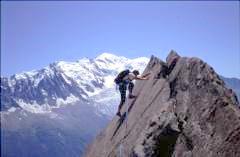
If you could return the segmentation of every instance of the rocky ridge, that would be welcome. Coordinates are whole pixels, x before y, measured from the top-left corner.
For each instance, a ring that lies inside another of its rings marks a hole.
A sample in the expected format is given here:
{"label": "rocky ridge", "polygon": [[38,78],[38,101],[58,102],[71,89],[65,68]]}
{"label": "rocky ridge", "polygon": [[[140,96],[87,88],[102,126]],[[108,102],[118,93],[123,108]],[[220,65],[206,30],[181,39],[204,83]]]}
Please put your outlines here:
{"label": "rocky ridge", "polygon": [[137,100],[128,99],[121,111],[126,116],[122,118],[115,116],[108,126],[99,134],[94,142],[89,147],[85,155],[87,157],[113,157],[117,156],[126,157],[167,157],[171,156],[178,157],[214,157],[218,156],[225,157],[233,157],[240,156],[240,116],[239,103],[234,92],[226,87],[224,82],[207,63],[197,58],[180,57],[176,52],[171,51],[165,62],[156,57],[152,56],[143,74],[151,72],[151,78],[146,81],[137,81],[134,90],[134,94],[138,95]]}

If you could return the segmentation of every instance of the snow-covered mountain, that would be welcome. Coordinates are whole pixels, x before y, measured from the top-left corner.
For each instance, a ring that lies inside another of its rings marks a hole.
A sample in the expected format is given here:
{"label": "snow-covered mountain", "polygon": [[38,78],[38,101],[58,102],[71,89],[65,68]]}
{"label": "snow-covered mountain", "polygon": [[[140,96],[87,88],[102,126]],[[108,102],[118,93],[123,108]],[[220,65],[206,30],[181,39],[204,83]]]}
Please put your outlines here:
{"label": "snow-covered mountain", "polygon": [[138,69],[142,71],[146,65],[149,59],[144,57],[134,59],[130,59],[123,57],[119,57],[109,53],[104,53],[94,59],[83,58],[75,62],[68,62],[62,61],[56,62],[40,70],[36,70],[14,75],[9,78],[1,78],[2,103],[1,110],[5,111],[8,110],[13,111],[15,107],[20,107],[23,109],[33,113],[43,113],[50,112],[54,108],[58,108],[63,105],[69,104],[73,104],[80,101],[87,101],[98,102],[94,103],[101,113],[111,115],[116,107],[116,105],[113,105],[110,100],[114,103],[120,99],[116,98],[119,97],[115,89],[114,78],[119,72],[127,68],[131,70],[134,69]]}
{"label": "snow-covered mountain", "polygon": [[54,156],[61,157],[80,157],[86,146],[102,128],[104,128],[116,111],[120,97],[113,81],[117,74],[124,69],[137,69],[141,71],[144,69],[149,59],[143,57],[134,59],[130,59],[123,57],[119,57],[108,53],[104,53],[93,59],[84,58],[74,62],[66,62],[62,61],[56,62],[42,69],[14,75],[9,78],[1,77],[1,128],[2,150],[2,156],[15,157],[50,157]]}

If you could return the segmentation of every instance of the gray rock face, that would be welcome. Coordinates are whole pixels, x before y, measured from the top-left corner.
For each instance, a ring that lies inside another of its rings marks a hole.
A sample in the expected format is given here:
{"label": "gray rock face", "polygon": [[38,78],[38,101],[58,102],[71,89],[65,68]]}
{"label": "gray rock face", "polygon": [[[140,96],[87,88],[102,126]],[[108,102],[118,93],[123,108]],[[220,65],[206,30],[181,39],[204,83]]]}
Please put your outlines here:
{"label": "gray rock face", "polygon": [[95,140],[89,147],[85,155],[87,157],[114,157],[118,156],[123,157],[193,157],[235,157],[240,156],[240,114],[239,103],[234,92],[228,89],[220,78],[208,64],[197,58],[180,57],[177,53],[172,51],[167,58],[166,63],[153,56],[145,69],[144,73],[152,72],[150,80],[144,81],[137,81],[134,90],[134,94],[138,95],[137,100],[128,99],[124,105],[121,112],[127,116],[120,119],[116,115],[110,123],[107,128],[100,133]]}
{"label": "gray rock face", "polygon": [[220,76],[223,81],[224,79],[225,84],[226,82],[227,87],[231,88],[236,94],[238,98],[239,101],[240,99],[240,79],[236,78],[228,78],[221,76]]}

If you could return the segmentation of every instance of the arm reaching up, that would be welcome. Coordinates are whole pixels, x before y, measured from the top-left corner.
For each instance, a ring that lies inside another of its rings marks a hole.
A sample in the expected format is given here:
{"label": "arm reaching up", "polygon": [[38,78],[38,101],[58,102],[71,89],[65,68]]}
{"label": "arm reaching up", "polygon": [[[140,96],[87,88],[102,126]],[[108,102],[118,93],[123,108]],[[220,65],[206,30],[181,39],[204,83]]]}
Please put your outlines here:
{"label": "arm reaching up", "polygon": [[141,76],[143,77],[147,77],[152,73],[148,73],[144,75]]}
{"label": "arm reaching up", "polygon": [[150,76],[151,73],[147,73],[147,74],[140,76],[136,76],[136,80],[148,80]]}

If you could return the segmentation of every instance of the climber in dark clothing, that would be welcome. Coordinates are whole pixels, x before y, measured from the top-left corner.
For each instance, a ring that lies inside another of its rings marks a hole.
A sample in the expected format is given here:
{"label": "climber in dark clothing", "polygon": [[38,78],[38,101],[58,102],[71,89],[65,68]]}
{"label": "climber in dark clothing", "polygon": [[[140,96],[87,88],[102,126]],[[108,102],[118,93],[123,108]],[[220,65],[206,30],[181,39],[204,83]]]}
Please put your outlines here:
{"label": "climber in dark clothing", "polygon": [[120,109],[121,111],[121,108],[125,102],[126,98],[126,92],[128,87],[129,92],[129,96],[127,96],[131,99],[137,97],[132,94],[132,93],[134,86],[133,80],[146,80],[150,78],[148,77],[150,73],[147,74],[143,76],[137,76],[139,75],[139,71],[135,70],[132,72],[128,71],[130,70],[126,70],[119,73],[119,74],[115,80],[115,83],[119,85],[119,89],[121,96],[121,100],[118,109],[117,115],[120,116],[121,116]]}

